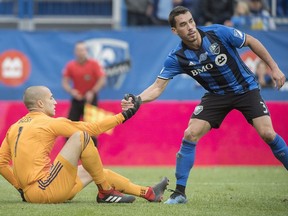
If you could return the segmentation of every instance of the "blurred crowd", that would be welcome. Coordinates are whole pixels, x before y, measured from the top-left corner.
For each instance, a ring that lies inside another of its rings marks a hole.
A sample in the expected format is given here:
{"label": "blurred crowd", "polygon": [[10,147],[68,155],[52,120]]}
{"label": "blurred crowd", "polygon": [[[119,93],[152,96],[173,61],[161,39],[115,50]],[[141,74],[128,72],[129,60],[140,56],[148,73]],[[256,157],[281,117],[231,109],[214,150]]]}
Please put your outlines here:
{"label": "blurred crowd", "polygon": [[[199,25],[222,24],[239,28],[248,28],[256,30],[273,30],[277,28],[271,15],[271,6],[270,8],[271,1],[267,0],[192,0],[125,0],[127,11],[127,25],[130,26],[157,25],[168,25],[167,18],[168,20],[169,13],[173,7],[181,5],[189,8],[192,12],[195,22]],[[288,16],[288,0],[277,0],[277,16],[283,17]]]}

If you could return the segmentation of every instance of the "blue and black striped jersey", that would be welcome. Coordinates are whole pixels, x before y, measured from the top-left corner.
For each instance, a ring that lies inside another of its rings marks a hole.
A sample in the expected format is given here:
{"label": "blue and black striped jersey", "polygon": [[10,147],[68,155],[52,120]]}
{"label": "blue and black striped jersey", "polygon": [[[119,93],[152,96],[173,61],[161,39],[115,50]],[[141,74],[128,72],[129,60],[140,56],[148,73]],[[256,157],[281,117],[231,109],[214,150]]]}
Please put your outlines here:
{"label": "blue and black striped jersey", "polygon": [[239,94],[255,89],[259,88],[257,80],[253,72],[247,67],[238,54],[237,48],[241,48],[245,44],[246,34],[236,29],[220,25],[210,25],[212,26],[198,27],[198,30],[202,38],[202,42],[201,47],[197,50],[191,50],[182,42],[180,42],[176,49],[172,50],[164,62],[164,66],[157,78],[166,79],[171,79],[176,75],[185,73],[193,78],[208,91],[214,93],[223,95],[232,93]]}

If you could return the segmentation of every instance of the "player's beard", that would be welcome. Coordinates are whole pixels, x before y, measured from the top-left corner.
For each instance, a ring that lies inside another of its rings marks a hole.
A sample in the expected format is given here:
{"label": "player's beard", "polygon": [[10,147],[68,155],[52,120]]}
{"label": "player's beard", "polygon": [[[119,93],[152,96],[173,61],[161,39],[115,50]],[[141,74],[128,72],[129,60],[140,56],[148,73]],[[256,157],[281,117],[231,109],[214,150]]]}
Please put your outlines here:
{"label": "player's beard", "polygon": [[189,40],[189,43],[193,43],[197,42],[197,38],[195,37]]}
{"label": "player's beard", "polygon": [[192,37],[187,37],[184,39],[181,40],[185,43],[183,44],[185,44],[189,47],[191,47],[192,48],[197,41],[197,38],[196,37],[190,38]]}
{"label": "player's beard", "polygon": [[187,35],[187,40],[191,43],[195,42],[196,40],[197,42],[197,31],[195,32],[196,31],[192,32],[189,32]]}
{"label": "player's beard", "polygon": [[199,36],[197,32],[196,33],[191,35],[187,34],[186,41],[183,42],[187,45],[189,45],[187,46],[193,49],[198,49],[201,43],[199,45],[198,40]]}

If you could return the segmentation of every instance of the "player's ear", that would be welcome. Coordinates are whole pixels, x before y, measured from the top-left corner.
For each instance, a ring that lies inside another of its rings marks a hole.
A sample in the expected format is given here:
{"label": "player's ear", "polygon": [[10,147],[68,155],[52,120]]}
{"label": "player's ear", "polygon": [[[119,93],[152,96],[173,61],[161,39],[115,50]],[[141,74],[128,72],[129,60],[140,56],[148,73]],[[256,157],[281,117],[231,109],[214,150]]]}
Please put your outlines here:
{"label": "player's ear", "polygon": [[171,30],[173,34],[178,35],[178,33],[175,27],[171,27]]}
{"label": "player's ear", "polygon": [[37,100],[37,102],[36,102],[38,107],[43,108],[44,106],[44,104],[42,100]]}

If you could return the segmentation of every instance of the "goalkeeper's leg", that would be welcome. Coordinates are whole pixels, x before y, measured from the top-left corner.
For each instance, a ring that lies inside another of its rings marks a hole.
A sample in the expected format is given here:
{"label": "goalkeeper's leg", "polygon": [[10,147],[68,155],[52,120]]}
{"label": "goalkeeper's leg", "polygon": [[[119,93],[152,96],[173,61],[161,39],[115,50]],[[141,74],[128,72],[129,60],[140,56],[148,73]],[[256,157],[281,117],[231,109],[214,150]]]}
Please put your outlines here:
{"label": "goalkeeper's leg", "polygon": [[[119,191],[123,193],[141,197],[151,202],[159,202],[162,200],[165,189],[166,190],[169,180],[165,177],[157,184],[153,186],[143,186],[135,184],[132,182],[127,178],[113,171],[108,169],[104,169],[104,173],[107,180],[111,186],[115,188],[115,190]],[[76,180],[75,186],[71,192],[70,199],[71,199],[79,192],[91,182],[93,181],[93,180],[90,174],[85,170],[83,166],[80,165],[78,168],[78,176]]]}
{"label": "goalkeeper's leg", "polygon": [[[97,196],[97,202],[106,203],[111,203],[115,202],[120,203],[129,203],[134,201],[136,197],[125,195],[117,191],[110,185],[105,176],[101,159],[97,149],[94,145],[92,140],[87,132],[77,132],[71,136],[68,141],[60,152],[60,155],[67,159],[73,165],[77,167],[78,165],[78,160],[81,159],[83,167],[87,170],[95,184],[97,185],[99,192]],[[74,189],[72,189],[72,193],[74,193],[81,190],[81,185],[78,178],[73,180],[77,183],[74,185]],[[75,195],[70,192],[69,197],[70,199]]]}
{"label": "goalkeeper's leg", "polygon": [[163,197],[164,192],[166,189],[169,182],[169,180],[165,177],[157,184],[153,186],[142,186],[135,184],[132,182],[127,178],[113,171],[108,169],[104,169],[105,174],[108,181],[115,189],[127,194],[133,195],[144,198],[149,201],[152,202],[161,202]]}

